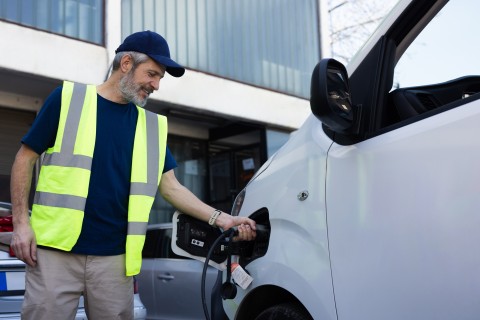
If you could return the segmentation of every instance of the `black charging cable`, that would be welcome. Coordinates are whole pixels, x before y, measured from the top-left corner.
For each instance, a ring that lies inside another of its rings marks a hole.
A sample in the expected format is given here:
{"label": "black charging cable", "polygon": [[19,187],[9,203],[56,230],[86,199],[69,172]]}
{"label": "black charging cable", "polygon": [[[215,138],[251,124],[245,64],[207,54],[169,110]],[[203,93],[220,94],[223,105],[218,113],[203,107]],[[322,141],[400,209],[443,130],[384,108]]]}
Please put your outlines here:
{"label": "black charging cable", "polygon": [[[218,244],[224,239],[228,237],[229,239],[229,243],[228,248],[231,248],[232,239],[236,231],[234,228],[232,228],[226,231],[225,231],[218,237],[210,248],[206,257],[204,264],[202,273],[201,288],[201,296],[203,305],[204,313],[206,320],[210,320],[210,318],[206,301],[205,292],[206,273],[208,268],[210,258]],[[228,249],[227,266],[227,281],[230,282],[231,270],[231,255],[230,249]]]}

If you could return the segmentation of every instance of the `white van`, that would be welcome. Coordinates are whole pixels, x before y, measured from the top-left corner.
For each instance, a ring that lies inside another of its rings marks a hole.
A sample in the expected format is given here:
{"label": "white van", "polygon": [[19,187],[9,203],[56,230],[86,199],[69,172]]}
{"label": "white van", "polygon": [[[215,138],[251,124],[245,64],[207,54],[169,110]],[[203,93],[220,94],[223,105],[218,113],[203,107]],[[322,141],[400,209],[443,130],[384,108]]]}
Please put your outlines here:
{"label": "white van", "polygon": [[258,172],[237,199],[232,213],[250,217],[270,229],[270,237],[261,237],[235,257],[253,278],[252,284],[245,290],[238,288],[235,298],[224,300],[224,307],[230,319],[302,319],[331,320],[480,319],[480,212],[480,2],[473,0],[401,0],[346,68],[338,61],[323,59],[312,73],[312,114],[290,139]]}

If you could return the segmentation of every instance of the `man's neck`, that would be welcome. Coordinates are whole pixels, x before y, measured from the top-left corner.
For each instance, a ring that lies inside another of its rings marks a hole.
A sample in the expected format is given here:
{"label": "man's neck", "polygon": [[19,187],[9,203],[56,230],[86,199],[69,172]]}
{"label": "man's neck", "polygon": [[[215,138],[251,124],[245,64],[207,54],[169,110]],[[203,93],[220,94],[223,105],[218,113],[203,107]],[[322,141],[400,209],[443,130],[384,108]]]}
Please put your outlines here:
{"label": "man's neck", "polygon": [[119,89],[118,88],[118,82],[113,80],[111,76],[108,80],[96,87],[97,91],[97,95],[98,94],[105,99],[109,100],[116,103],[123,104],[127,104],[128,102],[123,97]]}

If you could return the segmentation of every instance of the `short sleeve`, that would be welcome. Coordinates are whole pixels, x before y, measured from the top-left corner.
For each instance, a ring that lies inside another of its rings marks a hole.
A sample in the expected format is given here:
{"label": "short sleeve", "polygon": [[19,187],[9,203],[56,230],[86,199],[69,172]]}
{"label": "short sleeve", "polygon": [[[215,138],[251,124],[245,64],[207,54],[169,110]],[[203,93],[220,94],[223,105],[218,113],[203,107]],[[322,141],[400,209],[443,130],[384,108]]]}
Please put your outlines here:
{"label": "short sleeve", "polygon": [[33,149],[36,153],[40,155],[46,150],[54,145],[56,137],[60,115],[62,87],[58,87],[49,95],[35,119],[30,129],[22,139],[21,142]]}
{"label": "short sleeve", "polygon": [[177,165],[176,161],[171,153],[167,145],[166,149],[165,158],[165,162],[164,166],[163,173],[165,173],[177,167]]}

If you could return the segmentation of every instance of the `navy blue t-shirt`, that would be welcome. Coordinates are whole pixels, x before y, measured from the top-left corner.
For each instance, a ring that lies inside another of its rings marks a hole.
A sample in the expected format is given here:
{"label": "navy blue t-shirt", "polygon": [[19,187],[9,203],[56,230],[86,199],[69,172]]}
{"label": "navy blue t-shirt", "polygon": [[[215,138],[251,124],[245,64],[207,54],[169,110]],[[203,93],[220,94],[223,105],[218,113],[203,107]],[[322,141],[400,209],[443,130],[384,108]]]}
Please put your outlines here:
{"label": "navy blue t-shirt", "polygon": [[[89,188],[81,234],[71,252],[89,255],[116,255],[125,253],[125,248],[127,228],[128,204],[134,138],[138,112],[137,108],[133,103],[125,104],[114,103],[97,95],[97,128],[96,137]],[[32,148],[36,153],[41,154],[48,148],[54,146],[60,114],[62,86],[52,92],[45,102],[28,133],[23,137],[22,142]],[[167,146],[165,157],[164,173],[178,166]]]}

